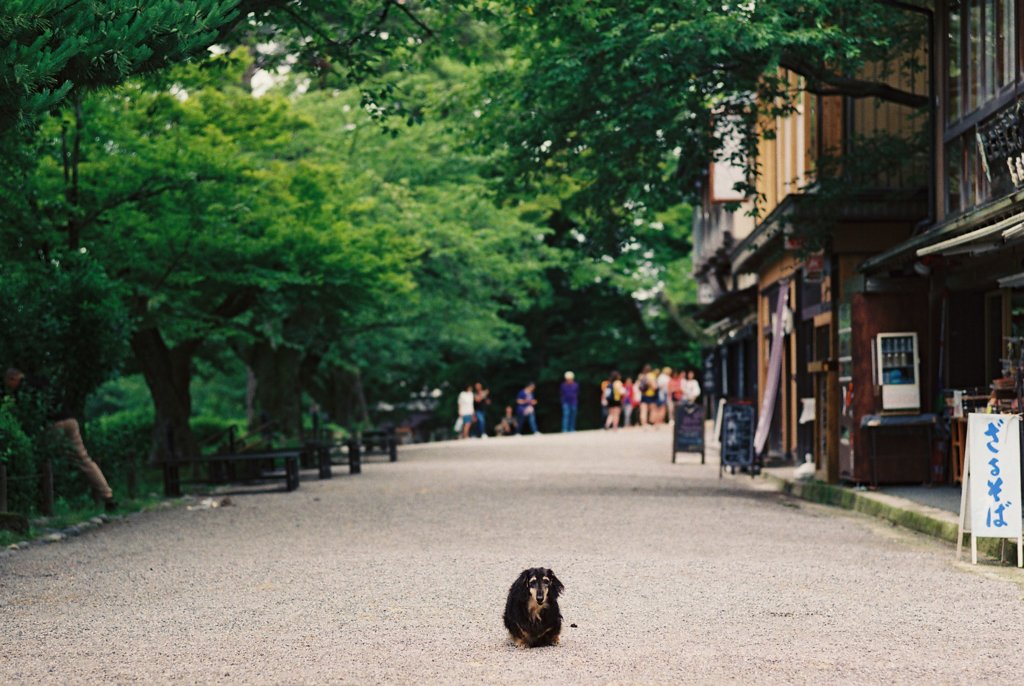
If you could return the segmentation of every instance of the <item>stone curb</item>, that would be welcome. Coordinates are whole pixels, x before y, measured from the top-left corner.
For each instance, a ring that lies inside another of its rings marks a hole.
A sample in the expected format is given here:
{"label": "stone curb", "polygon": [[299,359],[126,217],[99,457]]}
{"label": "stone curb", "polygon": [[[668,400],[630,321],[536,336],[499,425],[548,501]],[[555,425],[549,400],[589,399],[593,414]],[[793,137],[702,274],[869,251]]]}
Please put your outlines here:
{"label": "stone curb", "polygon": [[189,502],[195,498],[187,497],[175,500],[164,500],[152,507],[116,515],[101,514],[73,525],[60,529],[42,529],[42,535],[35,538],[13,543],[0,550],[0,558],[15,554],[19,551],[35,547],[61,542],[80,535],[99,527],[115,522],[121,521],[146,511],[157,509],[165,509]]}
{"label": "stone curb", "polygon": [[[862,513],[947,542],[956,545],[958,526],[958,517],[949,512],[882,493],[855,490],[847,487],[828,484],[819,481],[797,482],[763,471],[760,476],[782,493],[807,501]],[[978,540],[978,552],[996,559],[1001,559],[1003,544],[1001,539],[982,538]],[[965,535],[965,547],[966,559],[970,559],[969,544],[970,538]],[[1015,552],[1010,555],[1015,562]]]}

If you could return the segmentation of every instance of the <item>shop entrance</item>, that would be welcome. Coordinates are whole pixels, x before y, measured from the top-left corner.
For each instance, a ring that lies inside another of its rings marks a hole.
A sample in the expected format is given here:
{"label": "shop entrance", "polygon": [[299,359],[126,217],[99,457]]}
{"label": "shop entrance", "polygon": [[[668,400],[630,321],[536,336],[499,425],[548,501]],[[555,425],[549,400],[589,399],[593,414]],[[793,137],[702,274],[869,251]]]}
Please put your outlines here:
{"label": "shop entrance", "polygon": [[818,477],[829,482],[838,480],[838,409],[839,405],[838,388],[838,371],[833,348],[833,329],[830,313],[817,316],[814,321],[813,356],[807,367],[813,381],[814,397],[813,444],[813,455]]}

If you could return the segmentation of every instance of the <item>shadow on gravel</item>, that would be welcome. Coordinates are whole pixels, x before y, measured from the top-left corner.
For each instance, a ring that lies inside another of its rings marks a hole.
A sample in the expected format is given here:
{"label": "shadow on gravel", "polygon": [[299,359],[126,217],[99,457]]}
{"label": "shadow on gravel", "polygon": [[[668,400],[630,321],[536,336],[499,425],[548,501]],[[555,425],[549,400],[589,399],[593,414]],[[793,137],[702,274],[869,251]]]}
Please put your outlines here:
{"label": "shadow on gravel", "polygon": [[568,496],[596,496],[619,497],[638,496],[675,498],[736,499],[758,502],[771,502],[786,499],[783,495],[777,492],[740,488],[726,482],[719,486],[676,484],[653,484],[649,485],[635,483],[625,484],[608,482],[607,484],[551,485],[538,489],[547,493]]}

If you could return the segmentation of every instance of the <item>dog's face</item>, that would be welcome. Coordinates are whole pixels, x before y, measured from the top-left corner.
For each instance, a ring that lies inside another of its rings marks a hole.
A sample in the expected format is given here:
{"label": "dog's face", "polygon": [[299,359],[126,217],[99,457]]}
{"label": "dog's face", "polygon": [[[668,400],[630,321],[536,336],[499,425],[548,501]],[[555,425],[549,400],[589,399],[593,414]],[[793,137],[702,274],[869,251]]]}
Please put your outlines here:
{"label": "dog's face", "polygon": [[559,593],[563,591],[564,587],[554,574],[551,569],[541,568],[532,568],[524,570],[517,581],[517,585],[521,585],[528,593],[531,600],[538,606],[543,606],[548,601],[553,601],[557,599]]}

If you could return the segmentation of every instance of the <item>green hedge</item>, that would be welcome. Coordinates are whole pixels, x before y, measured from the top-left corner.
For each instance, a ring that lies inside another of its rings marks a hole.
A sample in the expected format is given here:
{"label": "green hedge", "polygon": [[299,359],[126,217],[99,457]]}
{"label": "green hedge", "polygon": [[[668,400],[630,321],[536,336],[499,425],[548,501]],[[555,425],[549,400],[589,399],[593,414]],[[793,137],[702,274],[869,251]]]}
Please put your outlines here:
{"label": "green hedge", "polygon": [[[50,423],[32,412],[32,408],[20,407],[7,398],[0,405],[0,457],[8,468],[8,511],[31,516],[40,514],[42,464],[47,460],[51,461],[54,487],[55,509],[58,513],[95,509],[92,493],[63,434],[50,429]],[[153,423],[152,413],[127,411],[106,416],[87,423],[82,428],[83,440],[90,455],[100,466],[117,499],[122,501],[141,495],[161,491],[159,471],[147,466]]]}
{"label": "green hedge", "polygon": [[[87,423],[83,429],[83,439],[92,458],[99,463],[117,499],[121,500],[153,492],[162,492],[159,471],[148,466],[148,457],[151,446],[154,420],[151,410],[125,411],[101,417]],[[83,482],[82,490],[88,495],[88,489]]]}
{"label": "green hedge", "polygon": [[189,423],[196,440],[204,453],[225,449],[228,443],[230,426],[238,426],[239,435],[245,432],[245,419],[226,419],[222,417],[211,415],[200,415],[190,419]]}

